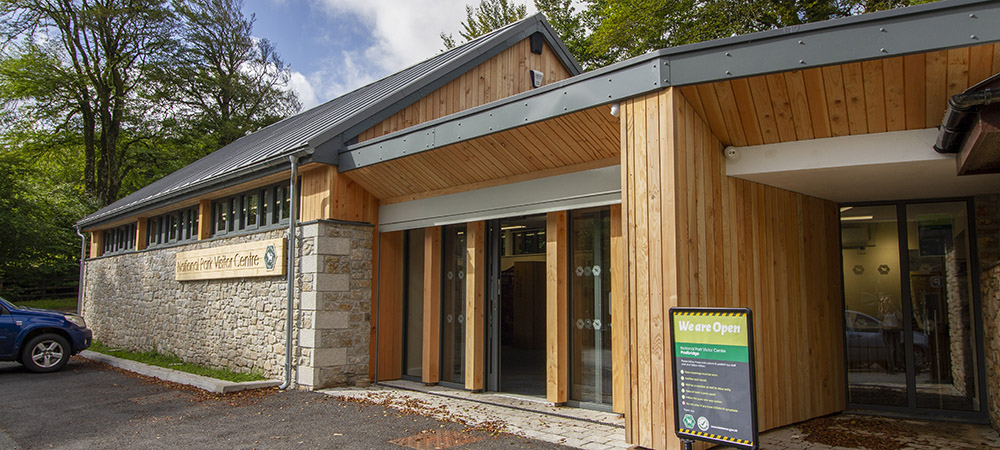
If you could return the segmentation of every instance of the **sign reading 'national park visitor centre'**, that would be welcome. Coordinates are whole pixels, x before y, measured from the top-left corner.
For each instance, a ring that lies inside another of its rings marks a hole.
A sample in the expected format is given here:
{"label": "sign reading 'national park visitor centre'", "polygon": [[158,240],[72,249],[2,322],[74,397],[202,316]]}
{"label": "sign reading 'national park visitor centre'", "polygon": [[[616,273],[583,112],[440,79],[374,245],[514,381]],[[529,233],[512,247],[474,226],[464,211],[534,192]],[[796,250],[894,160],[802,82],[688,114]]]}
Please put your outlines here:
{"label": "sign reading 'national park visitor centre'", "polygon": [[675,430],[679,439],[693,439],[750,449],[758,449],[753,343],[751,311],[746,309],[701,308],[670,308],[673,356],[675,419]]}
{"label": "sign reading 'national park visitor centre'", "polygon": [[223,246],[183,252],[177,252],[175,260],[175,279],[179,281],[269,276],[283,276],[287,272],[284,262],[286,247],[286,239],[275,239]]}

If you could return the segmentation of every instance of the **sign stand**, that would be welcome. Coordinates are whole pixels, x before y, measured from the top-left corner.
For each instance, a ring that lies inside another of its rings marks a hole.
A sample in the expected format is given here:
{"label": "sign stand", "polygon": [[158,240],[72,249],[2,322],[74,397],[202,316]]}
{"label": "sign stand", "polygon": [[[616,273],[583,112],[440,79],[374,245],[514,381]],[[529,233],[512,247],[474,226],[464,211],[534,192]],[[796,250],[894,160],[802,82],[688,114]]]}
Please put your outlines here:
{"label": "sign stand", "polygon": [[671,346],[672,354],[675,434],[682,440],[684,450],[692,450],[694,439],[749,450],[759,449],[757,416],[753,332],[751,311],[746,308],[675,308],[670,308]]}

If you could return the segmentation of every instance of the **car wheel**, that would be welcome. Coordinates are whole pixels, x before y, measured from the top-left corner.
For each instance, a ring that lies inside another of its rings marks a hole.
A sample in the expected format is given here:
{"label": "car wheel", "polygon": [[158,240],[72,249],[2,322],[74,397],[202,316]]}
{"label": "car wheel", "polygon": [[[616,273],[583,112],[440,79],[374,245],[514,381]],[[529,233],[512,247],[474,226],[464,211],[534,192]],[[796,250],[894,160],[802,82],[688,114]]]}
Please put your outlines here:
{"label": "car wheel", "polygon": [[47,373],[60,370],[68,361],[70,357],[70,347],[68,342],[61,336],[54,334],[43,334],[31,339],[24,348],[21,360],[27,370],[38,373]]}

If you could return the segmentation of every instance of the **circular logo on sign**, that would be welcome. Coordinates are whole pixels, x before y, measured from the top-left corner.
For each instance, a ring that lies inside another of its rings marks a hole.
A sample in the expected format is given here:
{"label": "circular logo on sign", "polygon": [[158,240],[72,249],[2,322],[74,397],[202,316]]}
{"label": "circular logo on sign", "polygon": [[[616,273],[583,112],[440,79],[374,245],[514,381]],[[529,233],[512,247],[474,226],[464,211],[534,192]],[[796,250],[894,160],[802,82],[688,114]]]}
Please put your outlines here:
{"label": "circular logo on sign", "polygon": [[268,245],[265,250],[264,257],[265,266],[267,270],[273,270],[275,266],[276,258],[276,251],[274,245]]}
{"label": "circular logo on sign", "polygon": [[695,425],[695,421],[694,417],[690,414],[686,414],[683,419],[684,424],[685,428],[692,429],[693,429]]}
{"label": "circular logo on sign", "polygon": [[710,425],[709,421],[706,417],[702,416],[698,418],[697,424],[699,429],[704,432],[708,430]]}

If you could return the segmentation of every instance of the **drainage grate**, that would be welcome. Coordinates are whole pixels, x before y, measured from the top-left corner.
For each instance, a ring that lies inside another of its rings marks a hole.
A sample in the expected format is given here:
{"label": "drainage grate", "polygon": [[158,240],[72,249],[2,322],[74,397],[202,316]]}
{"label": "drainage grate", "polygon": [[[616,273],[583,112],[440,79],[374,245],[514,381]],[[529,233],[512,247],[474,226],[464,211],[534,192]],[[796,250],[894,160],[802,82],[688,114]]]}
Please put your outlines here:
{"label": "drainage grate", "polygon": [[426,430],[414,435],[390,441],[389,442],[403,447],[407,447],[418,450],[432,450],[445,449],[482,440],[484,438],[465,433],[449,430]]}

